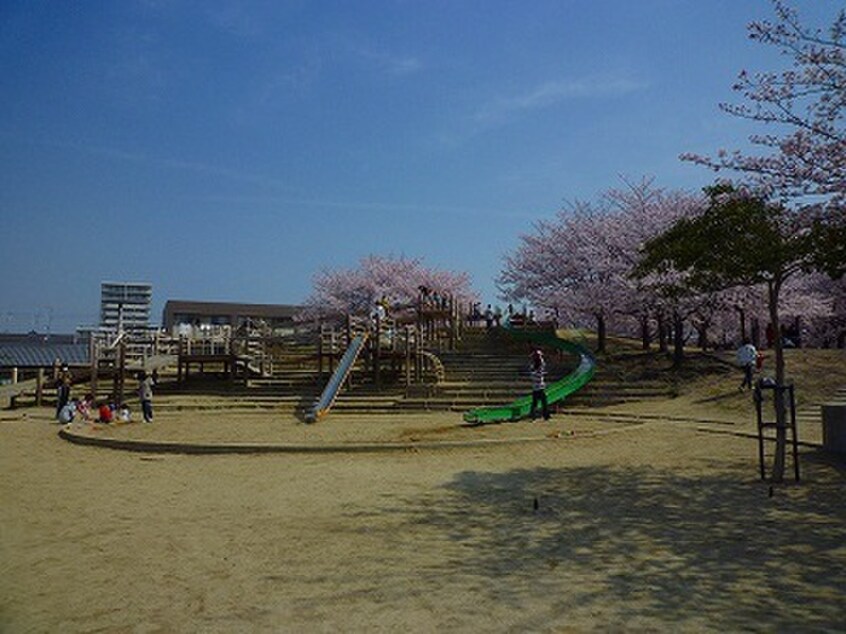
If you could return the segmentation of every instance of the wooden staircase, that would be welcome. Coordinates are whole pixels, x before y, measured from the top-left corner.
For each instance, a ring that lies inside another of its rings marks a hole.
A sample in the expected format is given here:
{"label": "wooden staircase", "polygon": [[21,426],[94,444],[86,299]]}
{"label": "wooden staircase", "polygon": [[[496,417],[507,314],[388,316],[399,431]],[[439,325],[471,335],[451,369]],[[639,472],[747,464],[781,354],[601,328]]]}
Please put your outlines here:
{"label": "wooden staircase", "polygon": [[[406,386],[401,375],[383,383],[379,390],[375,387],[363,361],[359,360],[350,386],[340,393],[332,409],[333,413],[356,415],[398,415],[414,411],[447,411],[462,412],[475,407],[506,404],[530,392],[531,386],[528,374],[528,348],[525,343],[517,344],[503,334],[472,330],[466,332],[457,352],[426,353],[426,383]],[[156,408],[160,411],[219,410],[244,411],[279,410],[294,411],[302,417],[313,406],[329,376],[325,367],[322,379],[317,370],[317,344],[298,343],[281,346],[273,351],[272,370],[267,376],[248,379],[246,383],[234,383],[215,377],[194,378],[186,385],[163,384],[156,394]],[[659,380],[623,380],[604,370],[601,360],[593,381],[562,403],[560,407],[592,407],[638,400],[665,398],[671,395],[671,387]],[[555,353],[548,357],[548,376],[550,383],[574,370],[577,359]]]}
{"label": "wooden staircase", "polygon": [[[364,383],[339,396],[334,407],[335,412],[383,414],[425,410],[462,412],[476,407],[506,404],[530,392],[531,386],[528,374],[528,348],[514,343],[495,333],[489,334],[483,331],[466,332],[459,351],[437,354],[443,368],[443,379],[435,385],[385,388],[377,392],[371,385]],[[561,406],[593,407],[638,400],[666,398],[672,395],[667,384],[659,380],[641,380],[634,382],[616,379],[609,373],[603,373],[601,361],[594,380],[579,392],[567,399]],[[566,355],[552,355],[548,362],[550,383],[574,370],[577,360]]]}

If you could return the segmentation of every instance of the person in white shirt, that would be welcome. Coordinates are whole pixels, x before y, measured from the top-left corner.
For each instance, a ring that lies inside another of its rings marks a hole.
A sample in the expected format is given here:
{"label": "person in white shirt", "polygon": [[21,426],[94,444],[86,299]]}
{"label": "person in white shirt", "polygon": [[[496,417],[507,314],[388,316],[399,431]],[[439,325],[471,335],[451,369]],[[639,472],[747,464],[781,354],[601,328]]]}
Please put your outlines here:
{"label": "person in white shirt", "polygon": [[530,419],[536,419],[536,409],[539,402],[542,407],[542,413],[544,420],[549,420],[550,416],[547,397],[545,391],[545,379],[546,367],[541,349],[535,349],[531,356],[530,372],[532,380],[532,403],[530,411]]}
{"label": "person in white shirt", "polygon": [[744,372],[744,377],[743,381],[739,387],[741,391],[746,388],[752,389],[752,382],[753,372],[757,359],[757,350],[749,341],[745,341],[743,345],[737,350],[736,357],[737,362]]}

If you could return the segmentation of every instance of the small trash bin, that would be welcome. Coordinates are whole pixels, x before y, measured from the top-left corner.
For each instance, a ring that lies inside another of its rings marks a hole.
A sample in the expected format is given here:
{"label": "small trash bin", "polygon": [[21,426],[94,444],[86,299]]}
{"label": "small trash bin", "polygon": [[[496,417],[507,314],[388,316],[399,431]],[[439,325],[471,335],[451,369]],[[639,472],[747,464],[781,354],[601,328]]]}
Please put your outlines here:
{"label": "small trash bin", "polygon": [[823,448],[829,451],[841,453],[846,453],[846,403],[827,403],[822,405],[822,426]]}

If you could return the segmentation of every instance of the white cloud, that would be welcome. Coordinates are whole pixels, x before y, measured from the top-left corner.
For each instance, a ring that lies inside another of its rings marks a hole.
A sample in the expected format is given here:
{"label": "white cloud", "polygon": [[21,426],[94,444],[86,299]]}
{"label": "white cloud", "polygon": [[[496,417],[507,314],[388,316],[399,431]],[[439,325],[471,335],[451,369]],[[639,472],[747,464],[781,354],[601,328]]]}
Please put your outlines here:
{"label": "white cloud", "polygon": [[362,63],[379,72],[394,76],[404,76],[413,74],[422,70],[424,66],[420,59],[416,57],[397,53],[373,46],[373,45],[352,39],[341,38],[337,44],[338,52],[347,57],[350,61]]}
{"label": "white cloud", "polygon": [[403,76],[412,74],[422,70],[423,66],[422,62],[418,59],[414,57],[397,56],[386,53],[371,53],[366,55],[375,62],[377,66],[389,74],[395,76]]}
{"label": "white cloud", "polygon": [[496,98],[490,101],[477,110],[473,118],[478,125],[486,126],[502,124],[521,113],[548,108],[563,102],[579,99],[614,97],[632,93],[646,88],[646,84],[628,79],[587,79],[548,81],[522,94]]}

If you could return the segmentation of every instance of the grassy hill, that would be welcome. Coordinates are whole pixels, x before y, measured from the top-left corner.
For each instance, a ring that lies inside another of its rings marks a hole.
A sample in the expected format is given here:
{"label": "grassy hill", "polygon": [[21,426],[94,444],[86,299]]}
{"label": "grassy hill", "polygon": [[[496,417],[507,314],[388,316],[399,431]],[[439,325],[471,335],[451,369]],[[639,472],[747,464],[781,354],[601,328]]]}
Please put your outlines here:
{"label": "grassy hill", "polygon": [[[609,338],[606,353],[598,355],[597,361],[604,371],[626,381],[657,380],[664,381],[681,402],[725,414],[746,414],[749,410],[749,394],[738,389],[742,379],[742,371],[735,364],[733,351],[713,351],[705,352],[691,348],[685,350],[685,359],[680,368],[673,368],[671,355],[653,350],[644,352],[639,341],[621,338]],[[793,349],[785,351],[787,381],[794,383],[797,406],[828,401],[835,389],[846,386],[846,349]],[[774,376],[774,351],[762,350],[765,358],[762,371],[755,376]],[[595,338],[588,336],[585,343],[595,347]]]}

